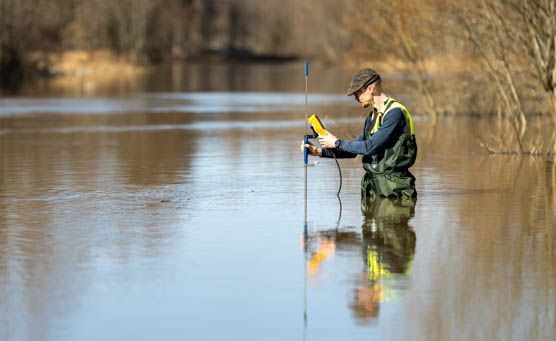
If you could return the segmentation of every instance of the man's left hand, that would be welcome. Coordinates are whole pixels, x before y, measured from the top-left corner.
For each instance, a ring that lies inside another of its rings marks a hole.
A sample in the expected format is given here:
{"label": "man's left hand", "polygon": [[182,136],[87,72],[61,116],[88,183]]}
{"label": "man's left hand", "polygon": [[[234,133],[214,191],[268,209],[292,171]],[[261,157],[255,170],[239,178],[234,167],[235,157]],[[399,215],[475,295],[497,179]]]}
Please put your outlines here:
{"label": "man's left hand", "polygon": [[329,148],[335,148],[335,141],[338,139],[328,131],[326,130],[327,135],[319,135],[318,139],[320,144],[324,147]]}

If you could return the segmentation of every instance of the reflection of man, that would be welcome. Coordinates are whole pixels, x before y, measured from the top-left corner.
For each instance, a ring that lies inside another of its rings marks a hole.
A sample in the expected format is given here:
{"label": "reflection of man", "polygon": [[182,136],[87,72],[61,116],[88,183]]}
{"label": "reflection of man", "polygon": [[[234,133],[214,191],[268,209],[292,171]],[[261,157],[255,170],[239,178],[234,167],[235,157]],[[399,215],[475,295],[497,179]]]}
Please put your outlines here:
{"label": "reflection of man", "polygon": [[409,168],[414,164],[417,152],[417,147],[413,131],[413,125],[411,117],[405,107],[394,99],[388,96],[382,91],[380,75],[373,70],[368,68],[358,71],[354,76],[347,92],[348,96],[355,95],[355,99],[365,108],[371,106],[372,110],[365,122],[365,126],[361,135],[354,140],[347,140],[339,139],[330,133],[319,137],[319,141],[324,148],[318,148],[309,143],[301,146],[307,148],[310,155],[330,158],[334,155],[338,158],[352,158],[359,154],[363,156],[362,162],[366,173],[362,180],[362,197],[376,197],[374,196],[405,198],[413,198],[417,196],[414,176],[409,172]]}
{"label": "reflection of man", "polygon": [[415,201],[411,200],[376,199],[362,200],[362,212],[365,218],[362,228],[363,232],[363,255],[366,266],[358,281],[357,287],[354,292],[354,300],[350,306],[358,320],[364,321],[377,316],[380,307],[380,303],[395,298],[401,290],[405,289],[407,282],[407,276],[415,249],[416,241],[415,233],[408,227],[408,221],[414,214]]}

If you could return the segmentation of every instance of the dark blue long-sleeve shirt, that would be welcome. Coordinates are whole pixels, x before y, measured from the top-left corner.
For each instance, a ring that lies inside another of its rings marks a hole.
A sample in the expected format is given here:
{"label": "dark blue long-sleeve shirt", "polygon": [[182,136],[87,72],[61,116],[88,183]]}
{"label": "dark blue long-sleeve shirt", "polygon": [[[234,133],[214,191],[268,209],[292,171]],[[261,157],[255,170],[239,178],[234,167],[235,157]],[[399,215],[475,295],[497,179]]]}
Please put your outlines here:
{"label": "dark blue long-sleeve shirt", "polygon": [[352,158],[359,154],[364,155],[371,155],[375,153],[386,146],[394,144],[405,129],[407,124],[403,112],[401,108],[394,108],[387,113],[383,118],[381,126],[372,136],[368,137],[369,132],[372,128],[370,125],[375,111],[370,113],[365,122],[365,126],[362,133],[355,140],[340,140],[340,144],[338,148],[331,149],[327,148],[322,148],[322,157],[332,158],[334,154],[338,158]]}

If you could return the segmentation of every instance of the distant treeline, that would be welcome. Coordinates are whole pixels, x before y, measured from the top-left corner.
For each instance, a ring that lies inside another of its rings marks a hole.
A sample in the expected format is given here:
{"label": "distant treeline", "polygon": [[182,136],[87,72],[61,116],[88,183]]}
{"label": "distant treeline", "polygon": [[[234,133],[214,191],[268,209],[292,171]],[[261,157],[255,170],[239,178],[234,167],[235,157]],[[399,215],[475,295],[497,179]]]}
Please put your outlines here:
{"label": "distant treeline", "polygon": [[69,50],[109,50],[119,55],[128,56],[140,62],[155,63],[172,58],[177,59],[199,56],[209,53],[238,58],[262,56],[280,58],[309,55],[336,59],[338,52],[338,44],[345,46],[341,31],[342,2],[329,0],[319,1],[271,0],[267,1],[249,0],[0,0],[0,74],[3,83],[20,80],[32,73],[48,71],[48,64],[44,55]]}
{"label": "distant treeline", "polygon": [[[279,58],[298,57],[350,65],[354,68],[379,62],[390,63],[391,69],[410,75],[414,89],[420,94],[422,110],[433,114],[463,111],[511,113],[516,125],[523,125],[527,113],[538,111],[545,113],[551,112],[556,126],[556,0],[389,0],[126,0],[0,0],[0,75],[2,83],[17,82],[31,74],[51,71],[45,55],[72,50],[98,51],[107,50],[143,63],[155,63],[170,59],[182,59],[211,54],[233,58],[251,58],[264,57]],[[447,76],[454,81],[452,86],[438,86],[436,79]]]}

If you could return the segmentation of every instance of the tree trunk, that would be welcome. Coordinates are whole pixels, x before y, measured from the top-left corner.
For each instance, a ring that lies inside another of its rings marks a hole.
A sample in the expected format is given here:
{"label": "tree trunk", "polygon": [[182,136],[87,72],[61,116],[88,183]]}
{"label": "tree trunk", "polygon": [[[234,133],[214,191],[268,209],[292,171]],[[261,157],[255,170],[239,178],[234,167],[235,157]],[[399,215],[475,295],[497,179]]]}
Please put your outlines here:
{"label": "tree trunk", "polygon": [[556,87],[552,89],[552,91],[550,100],[551,104],[551,114],[553,122],[552,139],[552,152],[553,156],[556,156]]}

